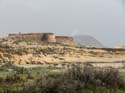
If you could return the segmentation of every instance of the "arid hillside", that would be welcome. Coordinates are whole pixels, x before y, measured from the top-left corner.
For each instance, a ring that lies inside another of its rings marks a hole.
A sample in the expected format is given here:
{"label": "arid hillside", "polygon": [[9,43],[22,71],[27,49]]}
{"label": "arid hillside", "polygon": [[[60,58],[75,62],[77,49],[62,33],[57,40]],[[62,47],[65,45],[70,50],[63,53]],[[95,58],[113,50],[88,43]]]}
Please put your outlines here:
{"label": "arid hillside", "polygon": [[[93,65],[100,66],[108,66],[106,65],[112,66],[120,66],[120,67],[124,66],[125,58],[125,49],[114,49],[102,48],[88,47],[67,45],[59,43],[54,42],[50,43],[41,43],[31,42],[17,41],[1,40],[0,45],[0,62],[3,63],[8,62],[19,65],[34,64],[38,65],[39,63],[40,65],[47,64],[51,64],[68,63],[72,63],[76,62],[81,63],[92,63]],[[116,64],[117,62],[117,65]]]}

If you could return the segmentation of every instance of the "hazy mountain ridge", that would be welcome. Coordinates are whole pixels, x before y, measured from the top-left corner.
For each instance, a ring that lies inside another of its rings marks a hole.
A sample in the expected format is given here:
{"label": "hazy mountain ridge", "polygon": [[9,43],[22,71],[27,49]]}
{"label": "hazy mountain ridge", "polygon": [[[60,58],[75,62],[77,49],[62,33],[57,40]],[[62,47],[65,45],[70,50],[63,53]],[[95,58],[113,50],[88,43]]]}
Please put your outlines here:
{"label": "hazy mountain ridge", "polygon": [[100,48],[104,47],[104,45],[96,39],[94,37],[87,35],[77,35],[73,36],[75,42],[81,45],[88,46],[94,46]]}

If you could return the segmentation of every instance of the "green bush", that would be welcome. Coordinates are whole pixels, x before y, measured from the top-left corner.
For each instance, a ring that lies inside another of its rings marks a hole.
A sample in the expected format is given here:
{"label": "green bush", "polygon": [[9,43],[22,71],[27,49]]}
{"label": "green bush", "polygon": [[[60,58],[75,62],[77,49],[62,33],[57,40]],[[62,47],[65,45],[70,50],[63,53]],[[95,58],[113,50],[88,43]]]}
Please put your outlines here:
{"label": "green bush", "polygon": [[[39,92],[37,93],[52,93],[53,90],[53,93],[81,93],[82,90],[84,90],[88,89],[93,91],[97,91],[103,89],[106,91],[106,89],[120,89],[124,90],[125,86],[125,83],[119,74],[119,72],[115,69],[111,68],[107,68],[99,69],[93,67],[87,66],[83,67],[77,66],[72,67],[74,68],[68,69],[68,71],[63,74],[56,77],[55,76],[57,75],[49,75],[43,76],[39,79],[37,80],[35,84]],[[108,92],[111,93],[115,93],[113,92]],[[92,92],[95,93],[97,92]]]}
{"label": "green bush", "polygon": [[34,78],[32,75],[34,74],[32,72],[33,70],[38,71],[42,68],[28,69],[17,67],[13,65],[5,64],[7,65],[1,66],[7,69],[8,68],[10,68],[17,72],[16,73],[10,75],[10,74],[6,77],[1,77],[0,80],[0,93],[125,93],[125,83],[123,79],[120,75],[117,69],[109,68],[96,68],[89,66],[84,66],[84,67],[77,65],[75,65],[64,72],[62,73],[45,73],[38,77],[38,74],[35,74]]}

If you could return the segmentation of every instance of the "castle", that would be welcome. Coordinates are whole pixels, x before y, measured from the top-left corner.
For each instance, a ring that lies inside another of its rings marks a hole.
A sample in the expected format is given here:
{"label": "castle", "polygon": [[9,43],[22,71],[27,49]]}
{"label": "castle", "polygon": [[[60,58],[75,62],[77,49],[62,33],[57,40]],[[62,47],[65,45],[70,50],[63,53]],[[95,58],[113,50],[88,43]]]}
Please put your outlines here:
{"label": "castle", "polygon": [[53,33],[28,33],[24,34],[20,33],[18,34],[9,34],[8,37],[9,39],[18,40],[22,40],[26,41],[24,40],[28,41],[32,41],[30,40],[34,41],[49,42],[55,42],[64,44],[73,45],[74,43],[73,38],[68,36],[57,36]]}

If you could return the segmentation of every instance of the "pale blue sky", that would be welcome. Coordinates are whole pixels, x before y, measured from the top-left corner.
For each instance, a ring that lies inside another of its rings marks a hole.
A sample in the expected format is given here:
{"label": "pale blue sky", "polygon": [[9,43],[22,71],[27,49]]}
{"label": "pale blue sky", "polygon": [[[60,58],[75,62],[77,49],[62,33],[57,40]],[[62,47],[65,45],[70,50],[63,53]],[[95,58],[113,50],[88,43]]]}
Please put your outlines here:
{"label": "pale blue sky", "polygon": [[29,32],[55,32],[56,34],[63,35],[73,35],[78,34],[89,35],[93,36],[103,43],[106,46],[125,45],[125,15],[124,4],[124,0],[0,0],[0,35],[7,35],[8,33]]}

